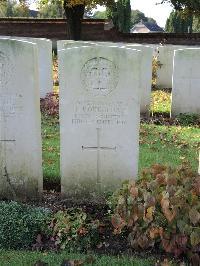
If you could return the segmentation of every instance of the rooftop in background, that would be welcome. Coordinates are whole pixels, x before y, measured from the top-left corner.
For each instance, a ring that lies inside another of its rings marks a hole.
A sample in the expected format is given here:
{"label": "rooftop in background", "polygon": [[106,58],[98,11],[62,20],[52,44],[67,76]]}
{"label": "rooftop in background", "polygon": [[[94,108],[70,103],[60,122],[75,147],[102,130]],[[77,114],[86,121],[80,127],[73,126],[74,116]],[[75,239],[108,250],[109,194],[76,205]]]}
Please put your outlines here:
{"label": "rooftop in background", "polygon": [[29,16],[35,18],[37,17],[39,12],[37,10],[33,10],[29,9]]}
{"label": "rooftop in background", "polygon": [[164,32],[164,31],[161,27],[154,23],[145,22],[141,21],[140,23],[134,25],[132,29],[129,31],[132,33],[147,33],[152,32],[150,33],[155,32]]}

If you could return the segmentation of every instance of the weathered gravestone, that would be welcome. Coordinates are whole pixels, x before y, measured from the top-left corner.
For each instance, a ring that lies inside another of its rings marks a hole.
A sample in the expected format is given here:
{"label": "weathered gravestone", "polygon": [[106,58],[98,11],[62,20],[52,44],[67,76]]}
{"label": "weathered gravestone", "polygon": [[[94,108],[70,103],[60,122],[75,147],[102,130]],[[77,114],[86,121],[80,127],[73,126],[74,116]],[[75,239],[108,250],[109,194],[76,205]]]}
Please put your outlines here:
{"label": "weathered gravestone", "polygon": [[[140,113],[142,114],[149,115],[150,110],[151,96],[151,92],[152,74],[152,70],[153,50],[154,50],[152,47],[135,43],[126,43],[118,42],[120,43],[108,42],[97,42],[97,44],[102,45],[107,45],[115,47],[125,47],[127,48],[140,50],[142,55],[141,59],[140,82],[141,85],[140,90]],[[131,74],[131,70],[130,68],[130,72]]]}
{"label": "weathered gravestone", "polygon": [[40,109],[39,96],[37,50],[36,45],[31,43],[8,39],[0,39],[0,198],[25,200],[38,197],[42,189],[42,166],[40,116]]}
{"label": "weathered gravestone", "polygon": [[157,86],[160,88],[172,88],[172,81],[173,69],[173,65],[174,51],[180,49],[184,49],[191,48],[189,47],[195,48],[195,46],[175,45],[166,45],[162,46],[160,44],[157,48],[157,53],[158,61],[160,62],[160,66],[157,70]]}
{"label": "weathered gravestone", "polygon": [[95,195],[114,189],[119,186],[124,179],[132,178],[136,178],[137,174],[138,163],[140,106],[139,99],[139,84],[141,56],[139,51],[135,50],[122,48],[101,46],[73,48],[59,51],[60,99],[61,150],[61,186],[62,194],[66,196],[82,196],[89,198]]}
{"label": "weathered gravestone", "polygon": [[[109,43],[109,45],[115,46],[123,48],[124,47],[132,49],[136,49],[140,51],[141,51],[141,62],[140,67],[141,65],[140,74],[140,85],[141,85],[139,90],[140,92],[140,113],[145,115],[149,115],[150,111],[151,95],[152,72],[153,49],[152,47],[146,45],[142,45],[134,43]],[[131,68],[129,71],[130,71],[131,74]]]}
{"label": "weathered gravestone", "polygon": [[151,95],[152,72],[152,70],[153,50],[154,49],[148,46],[136,44],[127,44],[126,47],[136,49],[141,51],[142,53],[141,63],[140,78],[140,85],[141,83],[140,92],[140,113],[143,114],[149,115],[150,111]]}
{"label": "weathered gravestone", "polygon": [[61,50],[63,49],[75,47],[90,46],[98,44],[96,42],[82,41],[66,40],[59,40],[61,41],[57,41],[57,50]]}
{"label": "weathered gravestone", "polygon": [[[9,38],[19,40],[24,40],[33,43],[37,44],[38,49],[38,53],[39,73],[39,79],[40,97],[43,98],[49,93],[53,92],[53,82],[52,63],[52,41],[48,39],[42,38],[19,37],[15,36],[4,36],[5,38]],[[3,37],[2,35],[1,38]]]}
{"label": "weathered gravestone", "polygon": [[39,73],[39,79],[40,93],[40,97],[43,98],[49,93],[53,92],[53,80],[52,61],[52,41],[48,39],[42,38],[26,38],[27,41],[34,43],[36,43],[38,47],[38,53]]}
{"label": "weathered gravestone", "polygon": [[[140,98],[140,113],[142,114],[149,115],[150,109],[151,97],[151,93],[152,71],[153,49],[153,48],[148,46],[137,44],[126,43],[102,42],[92,42],[78,41],[62,40],[57,42],[57,44],[58,50],[75,47],[86,46],[100,45],[104,46],[121,47],[125,47],[127,48],[140,50],[142,53],[142,57],[140,75],[141,73],[140,81],[141,79]],[[131,68],[130,70],[129,69],[131,75]]]}
{"label": "weathered gravestone", "polygon": [[157,47],[157,57],[160,64],[160,66],[157,70],[157,86],[160,88],[172,88],[172,81],[173,67],[173,63],[174,51],[180,49],[181,49],[182,46],[174,45],[167,45],[161,46],[161,45]]}
{"label": "weathered gravestone", "polygon": [[172,98],[171,115],[173,116],[177,115],[181,113],[193,113],[200,114],[200,49],[183,49],[175,51],[174,60],[173,79]]}

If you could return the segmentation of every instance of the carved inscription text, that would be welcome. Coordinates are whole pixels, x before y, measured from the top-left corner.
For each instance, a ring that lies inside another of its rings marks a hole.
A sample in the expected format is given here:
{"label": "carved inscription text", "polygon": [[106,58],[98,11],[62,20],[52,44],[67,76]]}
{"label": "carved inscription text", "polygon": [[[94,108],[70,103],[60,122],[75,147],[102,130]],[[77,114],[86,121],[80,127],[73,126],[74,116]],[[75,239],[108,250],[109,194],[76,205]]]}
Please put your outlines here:
{"label": "carved inscription text", "polygon": [[17,112],[18,113],[22,111],[22,105],[21,101],[22,99],[22,95],[14,94],[16,95],[4,94],[2,95],[0,95],[0,121],[3,118],[8,118],[6,117],[15,116]]}
{"label": "carved inscription text", "polygon": [[126,119],[128,110],[126,105],[122,102],[118,101],[119,102],[111,102],[107,103],[98,101],[79,101],[75,103],[75,107],[72,119],[72,124],[76,125],[85,124],[92,124],[97,126],[97,127],[101,126],[118,125],[123,125],[127,123]]}
{"label": "carved inscription text", "polygon": [[9,57],[1,51],[0,52],[0,89],[5,89],[6,86],[8,82],[11,78],[13,71],[13,66]]}

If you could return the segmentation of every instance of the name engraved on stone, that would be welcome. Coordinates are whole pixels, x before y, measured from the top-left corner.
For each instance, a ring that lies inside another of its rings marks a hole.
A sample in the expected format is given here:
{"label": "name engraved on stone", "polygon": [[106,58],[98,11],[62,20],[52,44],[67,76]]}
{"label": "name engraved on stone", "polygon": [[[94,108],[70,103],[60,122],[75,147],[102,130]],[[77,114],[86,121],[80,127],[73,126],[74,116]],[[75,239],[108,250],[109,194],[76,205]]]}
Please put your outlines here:
{"label": "name engraved on stone", "polygon": [[0,95],[0,118],[4,117],[4,118],[12,116],[15,116],[17,112],[18,113],[22,111],[22,105],[20,103],[22,96],[20,95],[15,95],[3,94],[5,95]]}
{"label": "name engraved on stone", "polygon": [[72,116],[72,124],[74,125],[87,124],[93,124],[97,126],[119,125],[125,125],[127,121],[126,122],[127,112],[127,106],[122,102],[111,102],[107,103],[96,101],[79,101],[75,103],[75,105],[74,112]]}
{"label": "name engraved on stone", "polygon": [[81,73],[81,78],[83,89],[89,92],[91,95],[96,96],[105,96],[107,95],[116,88],[118,81],[118,69],[116,65],[112,61],[102,57],[96,57],[87,61],[82,68]]}
{"label": "name engraved on stone", "polygon": [[7,84],[11,77],[13,70],[13,65],[12,65],[10,60],[9,58],[4,52],[0,51],[0,88],[4,88]]}

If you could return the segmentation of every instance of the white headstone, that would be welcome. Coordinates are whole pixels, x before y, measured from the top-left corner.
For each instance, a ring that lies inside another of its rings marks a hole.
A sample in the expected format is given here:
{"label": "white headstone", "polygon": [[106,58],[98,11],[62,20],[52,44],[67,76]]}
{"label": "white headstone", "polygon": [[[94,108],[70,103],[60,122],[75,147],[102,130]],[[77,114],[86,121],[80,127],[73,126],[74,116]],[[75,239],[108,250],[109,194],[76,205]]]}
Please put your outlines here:
{"label": "white headstone", "polygon": [[158,46],[157,49],[157,57],[159,62],[161,66],[157,69],[157,86],[160,88],[172,88],[172,81],[173,67],[173,63],[174,51],[180,49],[181,49],[182,46],[174,45],[167,45],[163,46]]}
{"label": "white headstone", "polygon": [[[140,51],[142,56],[140,67],[141,65],[140,74],[140,85],[141,83],[140,92],[140,113],[142,114],[149,115],[150,111],[151,95],[152,73],[152,68],[153,52],[153,48],[151,47],[135,43],[111,43],[110,41],[107,45],[114,47],[128,48],[132,49],[136,49]],[[130,74],[131,74],[132,69],[129,70]],[[104,42],[100,42],[97,44],[100,44]],[[106,42],[105,41],[104,44],[106,46]]]}
{"label": "white headstone", "polygon": [[157,53],[158,59],[161,65],[161,66],[157,71],[157,86],[160,88],[172,88],[172,81],[173,69],[173,65],[174,51],[180,49],[195,48],[199,46],[195,46],[177,45],[167,45],[161,46],[161,45],[157,47]]}
{"label": "white headstone", "polygon": [[66,40],[59,40],[61,41],[57,41],[57,50],[61,50],[63,49],[75,47],[86,46],[90,46],[98,44],[96,42],[82,41]]}
{"label": "white headstone", "polygon": [[[153,49],[152,47],[147,46],[134,43],[128,43],[100,42],[94,42],[76,41],[66,40],[62,40],[57,42],[57,43],[58,50],[75,47],[99,45],[117,47],[127,47],[127,48],[140,50],[142,53],[141,71],[140,69],[141,78],[140,76],[141,82],[140,95],[141,99],[140,110],[141,114],[146,114],[148,115],[150,110],[151,96],[152,71]],[[131,74],[132,69],[129,70],[130,74]]]}
{"label": "white headstone", "polygon": [[[151,95],[152,77],[152,68],[153,52],[153,48],[152,48],[148,46],[136,44],[129,44],[125,46],[129,48],[133,48],[141,51],[142,53],[141,63],[140,78],[141,82],[140,95],[141,100],[140,101],[140,113],[143,114],[147,114],[147,116],[150,112]],[[131,73],[131,68],[130,71]]]}
{"label": "white headstone", "polygon": [[102,193],[114,189],[120,185],[123,180],[130,178],[136,178],[137,174],[138,164],[140,105],[139,100],[141,52],[131,49],[113,47],[97,46],[74,48],[59,51],[58,55],[59,61],[60,89],[60,115],[61,137],[61,186],[62,194],[67,196],[76,195],[83,195],[88,198],[100,190]]}
{"label": "white headstone", "polygon": [[40,93],[40,97],[43,98],[45,97],[47,93],[49,93],[53,92],[53,79],[52,60],[52,41],[48,39],[42,38],[27,38],[27,41],[32,42],[37,44],[38,48],[38,52],[39,72],[39,77]]}
{"label": "white headstone", "polygon": [[[47,93],[49,93],[53,92],[53,80],[52,61],[52,41],[48,39],[42,38],[21,37],[13,36],[5,36],[3,37],[19,40],[24,40],[33,43],[37,44],[38,48],[38,53],[39,73],[39,78],[40,94],[40,98],[44,98],[45,97]],[[1,39],[3,36],[0,37]]]}
{"label": "white headstone", "polygon": [[194,49],[184,49],[175,51],[174,62],[173,78],[172,99],[172,104],[171,111],[172,117],[181,113],[193,113],[200,114],[200,49]]}
{"label": "white headstone", "polygon": [[33,199],[39,196],[42,189],[42,158],[40,109],[39,95],[37,51],[37,46],[31,43],[8,39],[0,40],[0,198],[15,199]]}

